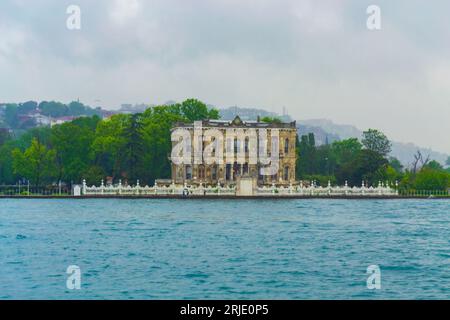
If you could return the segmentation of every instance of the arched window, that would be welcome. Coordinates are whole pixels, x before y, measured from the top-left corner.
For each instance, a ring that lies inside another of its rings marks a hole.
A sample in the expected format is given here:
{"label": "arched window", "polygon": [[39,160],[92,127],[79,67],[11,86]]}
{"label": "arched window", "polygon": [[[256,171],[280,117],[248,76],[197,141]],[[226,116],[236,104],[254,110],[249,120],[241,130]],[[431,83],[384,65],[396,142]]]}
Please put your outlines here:
{"label": "arched window", "polygon": [[284,149],[284,153],[287,154],[289,153],[289,140],[287,137],[285,140]]}

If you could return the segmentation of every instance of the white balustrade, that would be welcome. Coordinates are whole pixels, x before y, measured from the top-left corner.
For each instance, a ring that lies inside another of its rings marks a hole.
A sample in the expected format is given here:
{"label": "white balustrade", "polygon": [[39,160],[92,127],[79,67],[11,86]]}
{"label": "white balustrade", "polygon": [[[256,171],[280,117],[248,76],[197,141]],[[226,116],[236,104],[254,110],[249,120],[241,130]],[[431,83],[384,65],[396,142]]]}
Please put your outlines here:
{"label": "white balustrade", "polygon": [[[166,196],[176,195],[183,196],[195,195],[196,196],[231,196],[236,195],[236,186],[208,185],[177,185],[173,184],[167,185],[159,185],[155,183],[154,187],[144,186],[140,186],[139,182],[134,186],[123,186],[120,179],[118,185],[109,185],[105,186],[102,180],[99,187],[93,186],[87,186],[86,181],[83,179],[82,190],[83,196],[149,196],[153,195]],[[273,184],[270,186],[258,186],[254,192],[254,196],[265,196],[296,197],[303,196],[344,197],[353,197],[362,196],[367,197],[394,196],[398,196],[398,191],[390,187],[389,183],[385,183],[380,182],[377,187],[367,186],[363,182],[361,187],[349,187],[346,181],[345,186],[332,186],[330,181],[326,187],[317,186],[314,180],[310,185],[306,187],[302,182],[298,185],[280,186]]]}

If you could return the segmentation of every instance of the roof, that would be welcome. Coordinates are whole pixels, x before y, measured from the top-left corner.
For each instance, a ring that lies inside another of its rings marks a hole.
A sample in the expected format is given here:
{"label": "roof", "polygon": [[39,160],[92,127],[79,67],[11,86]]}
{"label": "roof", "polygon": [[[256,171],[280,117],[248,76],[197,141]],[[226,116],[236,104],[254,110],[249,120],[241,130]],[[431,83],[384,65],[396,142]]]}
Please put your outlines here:
{"label": "roof", "polygon": [[[232,121],[224,120],[201,120],[202,123],[202,127],[215,127],[228,128],[226,127],[233,128],[289,128],[296,129],[296,121],[290,122],[278,122],[270,123],[258,121],[244,121],[237,115]],[[176,122],[174,127],[193,127],[195,123]]]}

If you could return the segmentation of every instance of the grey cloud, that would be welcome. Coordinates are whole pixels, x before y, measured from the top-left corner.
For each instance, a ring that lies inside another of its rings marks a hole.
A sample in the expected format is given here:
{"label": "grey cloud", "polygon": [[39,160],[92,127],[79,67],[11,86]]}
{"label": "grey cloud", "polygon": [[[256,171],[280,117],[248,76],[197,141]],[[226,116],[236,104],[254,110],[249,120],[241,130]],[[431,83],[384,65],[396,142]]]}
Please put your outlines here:
{"label": "grey cloud", "polygon": [[[235,105],[262,106],[279,112],[284,105],[296,118],[331,118],[339,122],[355,124],[362,128],[377,127],[383,130],[393,139],[413,142],[450,153],[446,125],[450,120],[448,83],[450,79],[449,45],[450,21],[445,17],[450,8],[448,1],[433,1],[432,5],[423,1],[376,1],[382,10],[382,31],[371,32],[366,29],[366,7],[374,1],[346,0],[281,0],[249,0],[245,1],[229,0],[167,0],[61,1],[55,0],[25,1],[6,0],[0,3],[0,100],[19,101],[30,99],[57,99],[65,101],[78,98],[90,104],[99,98],[106,106],[116,106],[124,102],[160,103],[170,99],[181,99],[194,96],[221,106]],[[82,31],[70,31],[65,28],[65,8],[72,3],[80,5],[82,12]]]}

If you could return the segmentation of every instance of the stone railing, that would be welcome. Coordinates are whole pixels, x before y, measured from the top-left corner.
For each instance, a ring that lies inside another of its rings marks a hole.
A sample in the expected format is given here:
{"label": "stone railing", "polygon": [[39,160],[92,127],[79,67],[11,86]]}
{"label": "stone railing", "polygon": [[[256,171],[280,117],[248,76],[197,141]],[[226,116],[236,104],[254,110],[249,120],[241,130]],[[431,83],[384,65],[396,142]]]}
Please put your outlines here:
{"label": "stone railing", "polygon": [[[229,186],[213,185],[205,186],[202,184],[195,186],[185,184],[181,185],[169,184],[171,185],[159,185],[156,183],[153,187],[145,186],[140,186],[139,180],[135,186],[123,186],[121,182],[116,185],[111,185],[105,186],[102,180],[100,187],[92,186],[89,187],[84,180],[83,182],[81,194],[85,196],[169,196],[173,195],[186,196],[192,195],[201,196],[238,196],[236,186]],[[257,187],[254,191],[253,195],[262,197],[267,196],[271,197],[276,196],[285,197],[294,196],[315,197],[319,196],[330,197],[348,197],[359,196],[363,197],[378,196],[398,196],[397,188],[391,188],[388,183],[384,184],[380,182],[377,187],[366,187],[363,182],[362,187],[349,187],[346,182],[344,186],[331,186],[330,181],[327,187],[317,186],[314,181],[307,186],[300,182],[300,185],[276,186],[277,185]]]}
{"label": "stone railing", "polygon": [[81,194],[85,196],[151,196],[164,195],[162,196],[177,195],[182,195],[186,196],[191,195],[202,195],[206,196],[211,195],[236,195],[236,188],[231,186],[221,186],[220,184],[216,186],[204,186],[201,184],[198,186],[191,186],[186,184],[182,185],[177,185],[173,184],[167,185],[159,185],[155,183],[155,185],[151,187],[147,186],[140,186],[139,181],[137,182],[136,186],[123,186],[120,180],[118,184],[105,186],[103,180],[99,187],[93,186],[88,186],[84,179],[82,184]]}
{"label": "stone railing", "polygon": [[267,196],[272,196],[276,195],[283,196],[292,196],[290,195],[299,196],[344,196],[342,197],[351,196],[397,196],[399,192],[395,189],[390,187],[388,183],[384,184],[380,182],[377,187],[366,187],[363,182],[362,187],[349,187],[346,181],[345,186],[331,186],[330,181],[327,187],[315,186],[317,185],[313,182],[308,186],[301,184],[296,186],[290,185],[286,187],[278,187],[274,185],[268,186],[258,187],[256,191],[256,195]]}

